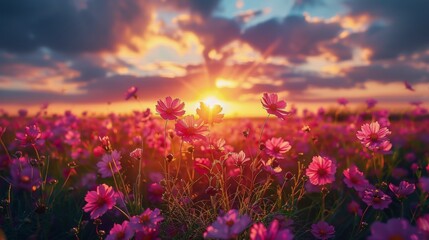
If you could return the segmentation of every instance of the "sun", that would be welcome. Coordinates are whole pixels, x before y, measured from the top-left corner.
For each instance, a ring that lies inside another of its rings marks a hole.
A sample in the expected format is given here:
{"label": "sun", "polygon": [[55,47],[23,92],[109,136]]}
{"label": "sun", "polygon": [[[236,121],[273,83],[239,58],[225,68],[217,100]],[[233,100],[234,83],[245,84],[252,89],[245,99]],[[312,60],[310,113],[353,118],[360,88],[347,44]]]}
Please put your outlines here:
{"label": "sun", "polygon": [[216,105],[222,105],[220,100],[217,98],[213,96],[209,96],[202,100],[203,104],[204,103],[210,108],[212,108]]}

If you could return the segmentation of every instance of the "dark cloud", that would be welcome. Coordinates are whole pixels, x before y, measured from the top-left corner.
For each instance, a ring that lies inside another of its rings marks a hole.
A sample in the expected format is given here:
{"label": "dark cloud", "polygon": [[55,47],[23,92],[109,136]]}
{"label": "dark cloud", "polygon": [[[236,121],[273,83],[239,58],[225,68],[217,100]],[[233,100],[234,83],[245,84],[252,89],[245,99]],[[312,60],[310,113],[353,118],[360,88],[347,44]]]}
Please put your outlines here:
{"label": "dark cloud", "polygon": [[373,20],[371,25],[367,31],[350,35],[348,40],[360,46],[363,46],[371,49],[373,53],[371,59],[382,59],[395,58],[402,54],[410,54],[424,50],[429,47],[429,1],[415,0],[404,1],[402,0],[350,0],[345,2],[350,9],[349,16],[356,17],[363,15],[369,15]]}
{"label": "dark cloud", "polygon": [[150,20],[150,13],[148,8],[142,1],[134,0],[102,0],[80,1],[83,5],[79,6],[75,0],[64,0],[60,1],[52,0],[22,0],[16,1],[0,0],[0,48],[12,52],[26,52],[35,50],[41,47],[47,47],[54,50],[73,53],[85,52],[114,51],[120,43],[133,47],[129,40],[134,35],[143,35]]}
{"label": "dark cloud", "polygon": [[406,81],[411,83],[428,82],[429,80],[429,72],[427,69],[414,67],[412,63],[398,62],[394,62],[390,63],[381,63],[373,64],[366,66],[357,66],[342,70],[347,76],[355,82],[377,81],[382,83],[395,82],[401,82]]}
{"label": "dark cloud", "polygon": [[[294,59],[301,60],[308,56],[316,56],[321,54],[323,45],[328,43],[336,37],[342,29],[338,23],[311,22],[307,22],[303,16],[288,16],[283,19],[272,19],[261,23],[247,29],[243,35],[242,40],[248,43],[254,48],[264,54],[284,57]],[[343,58],[346,54],[342,53]]]}

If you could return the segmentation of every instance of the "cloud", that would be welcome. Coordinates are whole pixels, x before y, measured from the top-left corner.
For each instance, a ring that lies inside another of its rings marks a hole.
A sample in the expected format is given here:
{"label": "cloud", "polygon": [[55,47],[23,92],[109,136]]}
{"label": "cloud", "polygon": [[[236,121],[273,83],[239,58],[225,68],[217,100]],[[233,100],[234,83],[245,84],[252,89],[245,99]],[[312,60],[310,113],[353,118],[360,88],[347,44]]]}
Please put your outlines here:
{"label": "cloud", "polygon": [[[271,19],[256,25],[247,29],[242,36],[242,40],[248,43],[253,47],[265,55],[279,56],[288,58],[297,62],[303,62],[307,56],[316,56],[323,53],[322,48],[325,44],[328,48],[332,40],[335,39],[342,29],[338,23],[312,22],[308,22],[304,16],[288,16],[282,19]],[[340,57],[342,59],[349,55],[342,53]],[[342,50],[344,53],[345,49]]]}
{"label": "cloud", "polygon": [[406,1],[398,0],[350,0],[345,2],[349,9],[348,16],[357,18],[366,15],[371,17],[372,23],[366,31],[361,32],[350,35],[347,40],[361,47],[370,48],[372,52],[371,59],[386,59],[395,58],[403,54],[412,54],[429,48],[429,14],[427,13],[429,8],[429,1],[413,0]]}
{"label": "cloud", "polygon": [[33,51],[41,47],[46,47],[57,51],[70,53],[110,51],[116,50],[119,44],[131,46],[130,40],[134,35],[143,36],[150,19],[150,8],[142,2],[137,0],[97,0],[85,1],[83,6],[78,4],[76,0],[38,0],[6,1],[0,1],[0,49],[12,52],[26,52]]}

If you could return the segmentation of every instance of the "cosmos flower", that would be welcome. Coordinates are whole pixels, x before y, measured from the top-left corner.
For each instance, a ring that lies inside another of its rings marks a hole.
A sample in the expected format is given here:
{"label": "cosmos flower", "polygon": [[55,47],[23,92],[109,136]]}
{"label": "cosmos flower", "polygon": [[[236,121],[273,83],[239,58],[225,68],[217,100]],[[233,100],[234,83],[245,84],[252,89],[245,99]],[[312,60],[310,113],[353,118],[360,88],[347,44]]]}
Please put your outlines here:
{"label": "cosmos flower", "polygon": [[292,240],[294,236],[290,230],[288,229],[280,229],[280,225],[278,220],[276,219],[271,222],[271,223],[268,229],[261,223],[255,223],[252,227],[250,231],[250,239],[253,240]]}
{"label": "cosmos flower", "polygon": [[312,161],[306,170],[306,174],[309,178],[310,182],[315,185],[323,185],[331,183],[335,180],[336,165],[333,161],[325,157],[317,156],[312,157]]}
{"label": "cosmos flower", "polygon": [[372,188],[368,188],[362,192],[363,194],[362,200],[369,206],[371,206],[375,209],[377,209],[381,210],[387,208],[392,201],[390,196],[389,196],[383,192],[378,189]]}
{"label": "cosmos flower", "polygon": [[226,214],[222,216],[218,216],[216,221],[212,223],[208,228],[207,226],[206,232],[203,234],[204,238],[227,239],[236,238],[242,232],[246,229],[251,222],[250,216],[246,215],[240,215],[238,211],[239,210],[231,209]]}
{"label": "cosmos flower", "polygon": [[84,200],[88,203],[82,209],[86,212],[90,212],[91,219],[95,219],[101,216],[109,210],[113,208],[116,202],[116,196],[115,192],[112,187],[105,184],[100,184],[102,185],[97,186],[96,191],[89,191],[86,195]]}
{"label": "cosmos flower", "polygon": [[118,224],[114,223],[113,227],[111,229],[109,234],[106,238],[105,240],[128,240],[132,238],[134,234],[134,232],[129,226],[129,222],[125,220],[122,224]]}
{"label": "cosmos flower", "polygon": [[247,156],[245,154],[243,151],[241,151],[238,153],[234,152],[230,153],[230,158],[235,165],[239,167],[242,166],[249,161],[250,161],[250,159],[245,157]]}
{"label": "cosmos flower", "polygon": [[283,100],[279,101],[278,99],[278,95],[275,93],[264,93],[261,102],[265,110],[270,114],[272,114],[276,116],[281,119],[285,119],[285,117],[290,113],[286,111],[285,110],[287,103]]}
{"label": "cosmos flower", "polygon": [[98,171],[101,175],[102,178],[112,177],[112,172],[114,173],[118,173],[121,169],[121,162],[119,161],[121,157],[120,153],[118,151],[114,150],[111,154],[104,154],[102,158],[102,160],[97,163]]}
{"label": "cosmos flower", "polygon": [[284,157],[283,155],[291,149],[291,146],[288,141],[284,141],[283,139],[279,137],[280,138],[272,138],[266,141],[265,144],[265,151],[268,155],[279,159],[283,159]]}
{"label": "cosmos flower", "polygon": [[208,130],[208,128],[201,119],[197,120],[196,121],[193,115],[190,115],[186,116],[182,119],[178,120],[176,124],[175,125],[176,135],[182,137],[183,140],[187,142],[191,142],[197,140],[206,140],[205,136]]}
{"label": "cosmos flower", "polygon": [[177,98],[173,100],[170,96],[169,96],[165,98],[165,101],[159,100],[157,101],[156,110],[161,116],[164,120],[174,120],[184,115],[185,113],[184,106],[186,105]]}
{"label": "cosmos flower", "polygon": [[156,208],[152,210],[148,207],[143,213],[138,216],[134,216],[130,218],[130,222],[129,224],[132,229],[138,232],[141,231],[151,231],[151,229],[155,229],[154,230],[158,229],[159,225],[160,222],[165,219],[161,216],[161,214],[160,210]]}
{"label": "cosmos flower", "polygon": [[206,105],[205,103],[201,102],[200,103],[200,108],[197,108],[196,111],[200,119],[201,119],[206,123],[212,125],[215,123],[221,123],[224,116],[224,114],[221,114],[222,108],[221,106],[217,104],[212,107]]}
{"label": "cosmos flower", "polygon": [[130,157],[134,158],[136,160],[141,160],[143,151],[143,149],[139,148],[137,148],[130,153]]}
{"label": "cosmos flower", "polygon": [[365,177],[364,178],[363,172],[359,171],[359,170],[355,165],[351,165],[349,168],[343,171],[344,179],[344,181],[349,188],[353,188],[357,191],[364,191],[369,182],[368,181]]}
{"label": "cosmos flower", "polygon": [[23,133],[21,132],[16,133],[16,139],[20,141],[23,146],[33,145],[38,144],[36,145],[40,145],[44,143],[44,141],[45,140],[41,139],[42,135],[40,130],[38,126],[34,125],[29,126],[25,127],[25,131]]}
{"label": "cosmos flower", "polygon": [[137,98],[137,95],[136,95],[138,88],[134,86],[133,86],[129,88],[126,93],[125,100],[128,100],[133,97],[133,98]]}
{"label": "cosmos flower", "polygon": [[15,188],[19,188],[24,189],[30,191],[35,191],[39,187],[42,182],[42,180],[40,176],[40,172],[38,168],[31,166],[27,158],[21,157],[12,160],[10,167],[10,172],[12,184]]}
{"label": "cosmos flower", "polygon": [[375,151],[379,150],[382,151],[388,151],[390,150],[392,145],[391,144],[387,138],[387,135],[391,134],[387,127],[380,128],[380,124],[376,121],[377,122],[373,122],[370,124],[366,124],[362,125],[361,130],[362,131],[358,131],[356,135],[363,145],[369,149]]}
{"label": "cosmos flower", "polygon": [[389,189],[394,193],[397,198],[403,198],[411,194],[415,191],[415,184],[411,184],[406,181],[401,181],[398,187],[391,183],[389,185]]}
{"label": "cosmos flower", "polygon": [[315,238],[324,240],[327,239],[334,237],[335,232],[335,228],[331,225],[324,221],[319,221],[318,223],[314,224],[312,224],[311,228],[311,232],[312,234]]}
{"label": "cosmos flower", "polygon": [[378,221],[374,222],[371,226],[371,236],[368,237],[368,240],[381,240],[394,239],[415,240],[424,239],[421,233],[414,227],[409,224],[408,220],[400,218],[396,218],[394,219],[389,219],[386,223],[382,223]]}

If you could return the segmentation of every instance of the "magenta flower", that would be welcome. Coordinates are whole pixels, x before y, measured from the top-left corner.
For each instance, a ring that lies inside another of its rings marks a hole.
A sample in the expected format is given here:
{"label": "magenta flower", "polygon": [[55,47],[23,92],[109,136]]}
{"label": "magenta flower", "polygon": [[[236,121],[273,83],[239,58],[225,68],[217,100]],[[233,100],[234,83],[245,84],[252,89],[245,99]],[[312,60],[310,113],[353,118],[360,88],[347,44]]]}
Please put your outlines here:
{"label": "magenta flower", "polygon": [[335,180],[336,165],[333,161],[325,157],[317,156],[315,156],[311,159],[313,160],[310,164],[306,170],[306,174],[309,178],[310,182],[315,185],[323,185],[331,183]]}
{"label": "magenta flower", "polygon": [[362,125],[361,129],[362,130],[357,132],[356,136],[361,142],[364,146],[371,150],[376,151],[380,150],[381,151],[388,151],[390,150],[392,145],[391,144],[389,140],[387,139],[387,135],[391,134],[391,133],[387,128],[387,127],[380,128],[380,124],[376,121],[377,122],[373,122],[370,124],[366,124]]}
{"label": "magenta flower", "polygon": [[132,238],[134,234],[134,232],[129,226],[129,222],[125,220],[122,224],[116,224],[115,222],[109,234],[106,238],[105,240],[128,240]]}
{"label": "magenta flower", "polygon": [[314,224],[312,224],[311,228],[311,232],[312,234],[315,238],[324,240],[327,239],[334,237],[335,231],[334,226],[328,224],[327,222],[323,221],[319,221],[318,223]]}
{"label": "magenta flower", "polygon": [[369,189],[364,190],[362,199],[368,206],[372,206],[374,209],[378,209],[381,210],[387,208],[392,201],[390,196],[389,196],[383,192],[377,189],[371,188],[367,188]]}
{"label": "magenta flower", "polygon": [[40,129],[35,125],[25,127],[24,133],[16,133],[16,138],[22,143],[20,144],[24,146],[31,145],[36,145],[34,144],[40,145],[44,143],[44,141],[45,140],[41,139],[42,135]]}
{"label": "magenta flower", "polygon": [[164,219],[161,215],[160,210],[156,208],[153,210],[147,208],[143,213],[138,216],[135,216],[131,217],[130,222],[129,224],[131,228],[138,232],[141,231],[145,231],[143,232],[157,230],[159,226],[159,223]]}
{"label": "magenta flower", "polygon": [[128,100],[133,97],[133,98],[137,98],[137,95],[136,95],[138,88],[134,86],[133,86],[129,88],[126,93],[125,100]]}
{"label": "magenta flower", "polygon": [[397,198],[403,198],[411,194],[415,191],[415,184],[411,184],[406,181],[401,181],[398,187],[391,183],[389,185],[389,189],[395,194]]}
{"label": "magenta flower", "polygon": [[184,115],[185,113],[184,106],[186,105],[177,98],[173,100],[170,96],[169,96],[165,98],[165,101],[159,100],[157,101],[156,110],[161,116],[164,120],[174,120]]}
{"label": "magenta flower", "polygon": [[279,137],[280,138],[272,138],[266,141],[265,144],[265,151],[268,155],[279,159],[283,159],[284,157],[283,155],[291,149],[291,146],[288,141],[284,141],[283,139]]}
{"label": "magenta flower", "polygon": [[208,130],[208,128],[201,119],[197,120],[196,121],[193,115],[190,115],[186,116],[182,119],[178,120],[176,124],[175,125],[176,135],[182,137],[183,140],[187,142],[192,142],[196,140],[206,140],[205,136]]}
{"label": "magenta flower", "polygon": [[88,203],[82,208],[86,212],[90,212],[90,217],[93,219],[97,218],[101,216],[109,210],[113,208],[116,202],[116,196],[115,192],[112,187],[105,184],[100,184],[102,185],[97,186],[96,191],[89,191],[86,195],[84,200]]}
{"label": "magenta flower", "polygon": [[386,240],[390,239],[395,240],[393,239],[415,240],[424,239],[418,229],[414,227],[409,224],[408,220],[399,218],[395,219],[388,219],[387,223],[375,222],[371,225],[371,236],[368,237],[368,240]]}
{"label": "magenta flower", "polygon": [[349,168],[343,171],[344,179],[344,181],[349,188],[353,188],[357,191],[363,191],[369,183],[368,180],[364,178],[363,172],[359,171],[359,170],[355,165],[351,165]]}
{"label": "magenta flower", "polygon": [[246,215],[240,215],[238,210],[233,209],[228,211],[224,216],[218,216],[216,221],[211,224],[207,229],[205,233],[203,234],[204,238],[227,239],[236,238],[242,232],[246,229],[251,222],[250,216]]}
{"label": "magenta flower", "polygon": [[134,158],[134,159],[139,161],[140,160],[142,159],[143,149],[139,148],[137,148],[130,153],[130,157]]}
{"label": "magenta flower", "polygon": [[249,161],[250,161],[250,159],[245,157],[247,156],[245,154],[243,151],[238,152],[240,153],[236,153],[234,152],[230,153],[230,158],[234,164],[234,165],[238,167],[242,166]]}
{"label": "magenta flower", "polygon": [[271,223],[268,229],[261,223],[255,223],[252,227],[250,231],[250,239],[253,240],[292,240],[294,236],[290,230],[288,229],[280,229],[280,225],[278,220],[276,219],[271,222]]}
{"label": "magenta flower", "polygon": [[21,157],[22,158],[13,159],[10,167],[10,171],[12,183],[13,187],[18,188],[24,189],[30,191],[34,191],[41,185],[42,181],[39,169],[30,165],[27,158]]}
{"label": "magenta flower", "polygon": [[290,113],[286,111],[283,109],[285,109],[287,104],[284,100],[279,101],[278,99],[278,95],[275,93],[264,93],[261,102],[265,110],[270,114],[276,115],[278,118],[283,119]]}
{"label": "magenta flower", "polygon": [[112,172],[114,173],[118,173],[121,169],[121,162],[119,161],[121,157],[120,153],[118,151],[114,150],[111,154],[104,154],[102,158],[102,160],[97,163],[98,171],[101,175],[102,178],[112,177]]}
{"label": "magenta flower", "polygon": [[347,206],[347,211],[353,214],[355,214],[361,216],[362,216],[362,209],[360,207],[359,203],[358,203],[355,201],[351,201]]}

